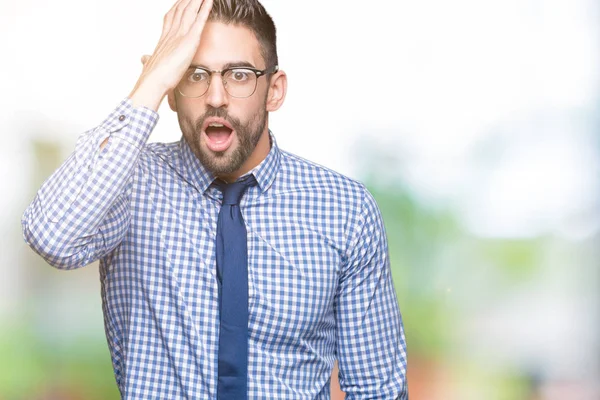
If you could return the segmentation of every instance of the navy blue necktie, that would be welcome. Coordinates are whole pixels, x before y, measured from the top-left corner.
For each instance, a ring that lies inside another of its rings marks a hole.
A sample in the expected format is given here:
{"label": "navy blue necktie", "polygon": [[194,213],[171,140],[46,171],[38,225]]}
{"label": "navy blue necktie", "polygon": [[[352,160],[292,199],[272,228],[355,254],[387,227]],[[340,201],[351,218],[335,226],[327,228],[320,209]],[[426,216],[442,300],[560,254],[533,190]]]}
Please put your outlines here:
{"label": "navy blue necktie", "polygon": [[239,205],[240,200],[248,187],[256,184],[255,176],[249,175],[241,180],[230,184],[217,184],[223,195],[223,201],[218,217],[216,247],[217,275],[220,285],[220,327],[218,361],[218,377],[217,400],[247,400],[248,344],[248,301],[247,232]]}

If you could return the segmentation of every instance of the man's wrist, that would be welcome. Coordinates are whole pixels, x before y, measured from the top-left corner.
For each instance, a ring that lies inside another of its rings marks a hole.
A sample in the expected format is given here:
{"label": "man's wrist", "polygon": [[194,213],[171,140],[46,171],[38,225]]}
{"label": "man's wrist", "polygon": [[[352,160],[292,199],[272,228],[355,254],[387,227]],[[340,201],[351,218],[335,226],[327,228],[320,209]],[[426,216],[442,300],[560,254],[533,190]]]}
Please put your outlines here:
{"label": "man's wrist", "polygon": [[128,97],[131,99],[133,108],[137,108],[143,106],[156,112],[157,112],[160,105],[166,93],[164,90],[160,89],[158,85],[154,85],[140,78],[140,79]]}

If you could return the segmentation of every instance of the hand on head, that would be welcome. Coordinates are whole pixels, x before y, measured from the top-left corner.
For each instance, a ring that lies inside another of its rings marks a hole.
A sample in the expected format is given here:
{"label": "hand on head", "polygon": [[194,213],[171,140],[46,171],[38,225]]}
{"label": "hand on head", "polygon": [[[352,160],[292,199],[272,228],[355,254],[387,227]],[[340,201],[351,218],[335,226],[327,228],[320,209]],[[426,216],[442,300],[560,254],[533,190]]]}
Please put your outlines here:
{"label": "hand on head", "polygon": [[135,105],[144,105],[157,110],[160,103],[168,91],[176,87],[179,81],[189,66],[198,48],[203,30],[212,7],[213,0],[178,0],[164,17],[162,34],[152,55],[144,55],[141,59],[143,66],[143,70],[130,96]]}

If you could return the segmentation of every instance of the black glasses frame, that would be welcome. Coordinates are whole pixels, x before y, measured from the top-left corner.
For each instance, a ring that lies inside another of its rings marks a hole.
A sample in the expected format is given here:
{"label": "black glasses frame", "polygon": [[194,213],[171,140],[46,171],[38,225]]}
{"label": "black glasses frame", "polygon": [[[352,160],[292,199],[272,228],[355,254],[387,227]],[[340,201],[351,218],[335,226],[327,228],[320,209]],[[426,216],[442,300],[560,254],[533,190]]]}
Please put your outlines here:
{"label": "black glasses frame", "polygon": [[255,93],[257,86],[258,78],[272,73],[276,73],[279,69],[278,64],[271,67],[261,70],[252,67],[242,66],[235,66],[231,67],[221,70],[212,70],[202,67],[197,66],[189,69],[197,70],[201,70],[205,72],[209,75],[207,88],[205,92],[200,95],[196,96],[189,96],[182,93],[178,84],[177,88],[178,92],[183,96],[189,98],[198,98],[204,96],[208,91],[212,82],[212,75],[216,73],[220,74],[222,79],[224,78],[225,74],[229,72],[234,70],[241,69],[251,71],[256,75],[255,87],[251,94],[242,97],[236,96],[231,95],[227,89],[226,85],[224,84],[225,89],[228,94],[232,97],[237,98],[247,98],[251,96]]}

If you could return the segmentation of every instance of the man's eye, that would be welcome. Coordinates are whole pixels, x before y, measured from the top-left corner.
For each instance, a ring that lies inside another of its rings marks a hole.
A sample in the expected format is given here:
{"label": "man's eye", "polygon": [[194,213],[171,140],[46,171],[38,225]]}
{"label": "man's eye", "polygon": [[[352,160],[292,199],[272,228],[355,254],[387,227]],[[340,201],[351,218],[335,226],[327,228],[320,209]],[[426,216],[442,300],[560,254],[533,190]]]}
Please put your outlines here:
{"label": "man's eye", "polygon": [[236,69],[231,71],[231,78],[236,82],[243,82],[249,80],[251,77],[252,71],[243,69]]}
{"label": "man's eye", "polygon": [[202,71],[192,71],[189,75],[188,77],[188,81],[195,83],[202,82],[208,79],[208,75],[206,72]]}

